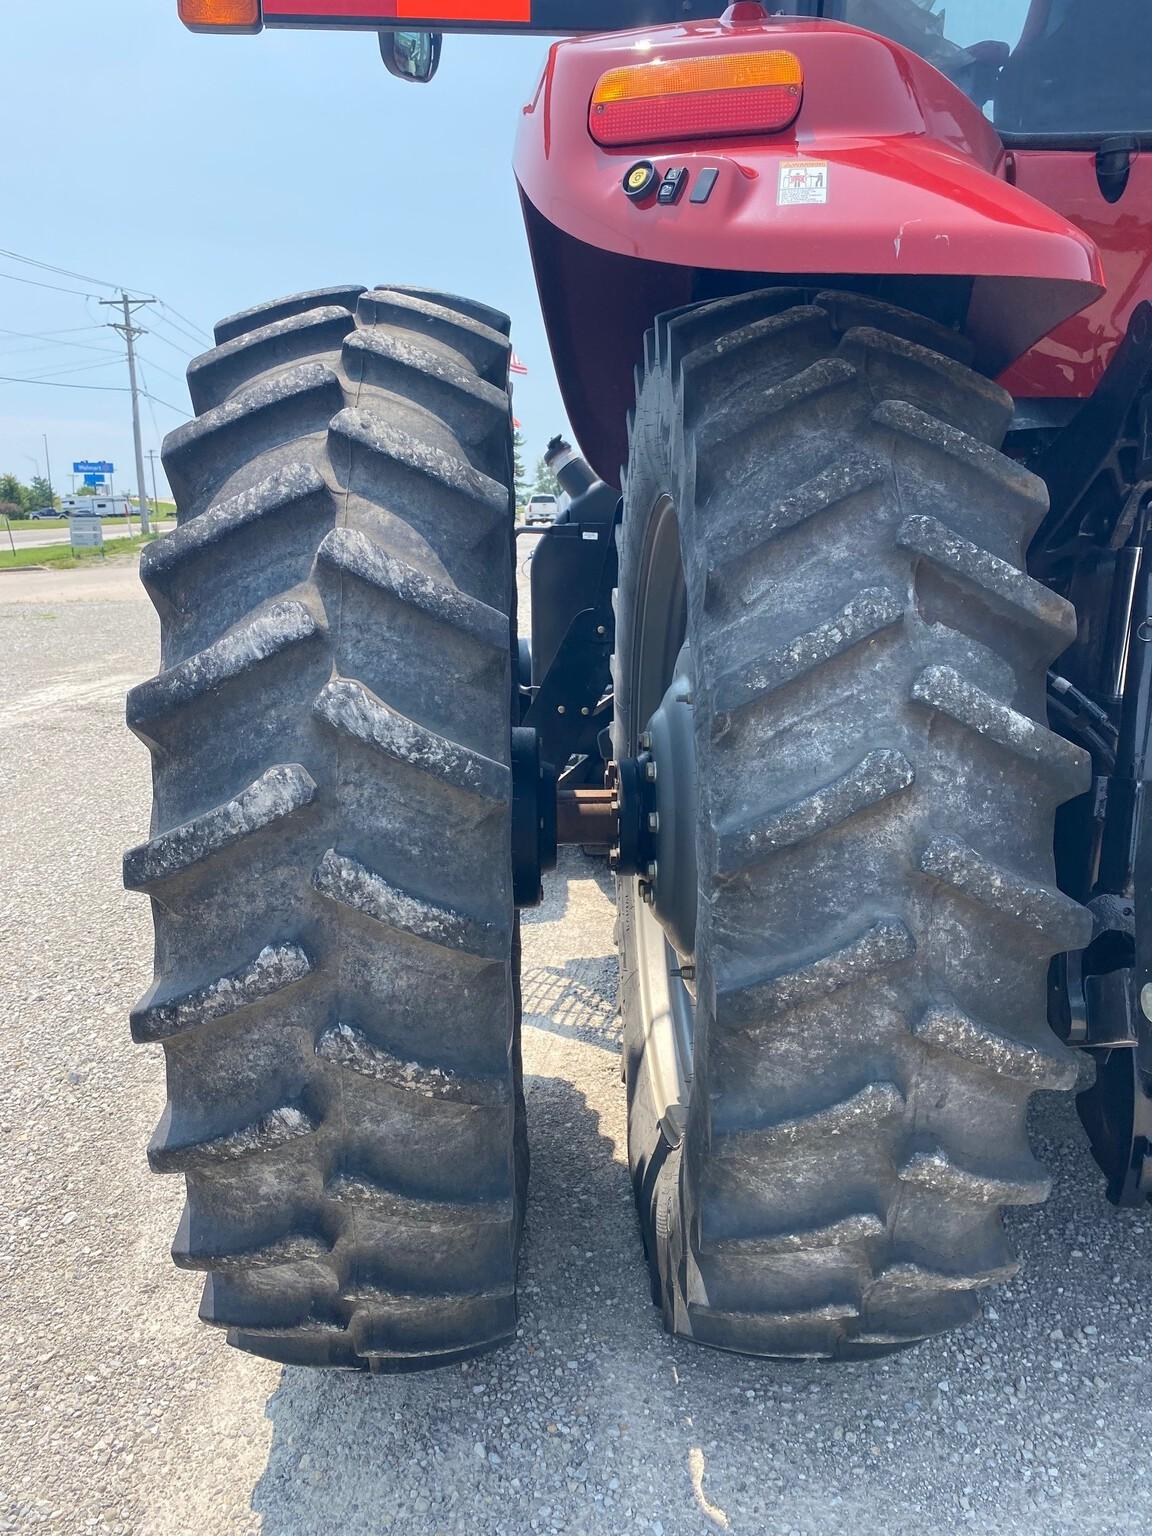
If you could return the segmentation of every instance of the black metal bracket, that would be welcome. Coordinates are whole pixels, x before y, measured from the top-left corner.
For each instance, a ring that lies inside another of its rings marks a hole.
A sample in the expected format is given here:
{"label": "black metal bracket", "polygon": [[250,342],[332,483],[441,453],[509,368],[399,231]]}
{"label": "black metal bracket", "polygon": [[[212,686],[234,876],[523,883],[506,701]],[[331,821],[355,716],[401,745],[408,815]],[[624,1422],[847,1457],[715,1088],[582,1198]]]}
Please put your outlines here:
{"label": "black metal bracket", "polygon": [[595,748],[601,723],[595,718],[596,708],[610,682],[610,665],[614,642],[614,620],[610,605],[583,610],[572,621],[556,655],[523,720],[524,726],[538,732],[542,759],[562,769],[572,755]]}
{"label": "black metal bracket", "polygon": [[600,764],[600,738],[604,724],[603,700],[610,699],[612,655],[615,641],[615,622],[612,595],[617,573],[615,523],[601,523],[597,528],[576,529],[585,539],[594,537],[602,552],[590,605],[573,615],[540,684],[534,691],[520,687],[525,707],[520,725],[512,733],[513,805],[513,873],[516,904],[521,907],[536,905],[542,898],[541,875],[556,866],[558,798],[565,770],[573,758],[592,758]]}
{"label": "black metal bracket", "polygon": [[[1069,1044],[1090,1052],[1096,1064],[1096,1082],[1078,1096],[1078,1107],[1098,1163],[1107,1175],[1109,1199],[1120,1205],[1140,1204],[1152,1193],[1152,922],[1146,908],[1152,886],[1152,518],[1147,485],[1130,494],[1132,522],[1124,518],[1116,531],[1124,546],[1115,554],[1097,544],[1081,551],[1085,565],[1094,558],[1108,580],[1088,589],[1087,629],[1101,613],[1109,621],[1099,629],[1097,645],[1078,661],[1087,683],[1107,705],[1107,709],[1061,677],[1057,678],[1052,723],[1091,750],[1095,771],[1093,789],[1062,808],[1058,822],[1057,855],[1061,885],[1092,911],[1096,931],[1084,952],[1056,957],[1051,970],[1050,1021]],[[1137,425],[1147,427],[1146,394],[1138,399]],[[1061,669],[1078,665],[1073,652],[1061,659]]]}
{"label": "black metal bracket", "polygon": [[1028,569],[1040,578],[1055,585],[1063,562],[1075,557],[1074,547],[1083,535],[1103,546],[1117,549],[1126,542],[1137,508],[1133,493],[1152,480],[1152,305],[1146,301],[1135,306],[1125,335],[1093,395],[1030,466],[1049,487],[1050,509],[1032,541]]}
{"label": "black metal bracket", "polygon": [[616,539],[617,520],[604,531],[602,560],[592,605],[574,616],[522,722],[540,733],[542,757],[561,773],[573,755],[598,751],[598,738],[603,722],[597,718],[597,706],[611,688],[611,659],[615,642],[615,618],[612,600],[618,569]]}

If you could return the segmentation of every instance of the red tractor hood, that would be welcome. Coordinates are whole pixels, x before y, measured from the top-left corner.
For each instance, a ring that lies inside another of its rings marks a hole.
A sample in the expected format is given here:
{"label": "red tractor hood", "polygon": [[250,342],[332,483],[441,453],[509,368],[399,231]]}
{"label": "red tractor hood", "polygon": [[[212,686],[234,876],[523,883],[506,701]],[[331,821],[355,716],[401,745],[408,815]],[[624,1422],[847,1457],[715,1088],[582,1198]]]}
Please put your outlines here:
{"label": "red tractor hood", "polygon": [[[889,40],[838,23],[771,18],[748,22],[726,20],[586,37],[554,44],[534,100],[523,109],[515,162],[522,193],[539,215],[564,234],[603,251],[672,266],[768,274],[871,275],[974,278],[969,325],[983,368],[997,373],[1047,331],[1094,300],[1104,286],[1099,256],[1091,240],[1059,215],[1011,185],[1012,161],[991,124],[962,92],[927,63]],[[781,133],[605,149],[589,134],[589,104],[598,79],[606,70],[650,61],[767,48],[786,48],[798,56],[804,71],[803,103],[793,125]],[[621,188],[625,172],[639,159],[652,160],[659,171],[685,166],[689,192],[705,167],[719,172],[707,202],[633,203]]]}

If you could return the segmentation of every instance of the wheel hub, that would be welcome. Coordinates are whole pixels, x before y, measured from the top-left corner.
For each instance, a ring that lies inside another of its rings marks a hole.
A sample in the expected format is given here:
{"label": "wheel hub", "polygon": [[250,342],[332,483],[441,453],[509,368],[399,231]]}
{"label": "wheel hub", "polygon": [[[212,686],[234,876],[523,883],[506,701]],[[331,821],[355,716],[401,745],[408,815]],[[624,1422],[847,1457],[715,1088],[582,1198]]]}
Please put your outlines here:
{"label": "wheel hub", "polygon": [[693,686],[687,647],[678,655],[675,675],[641,738],[641,802],[639,810],[643,845],[648,857],[640,873],[640,892],[665,930],[672,947],[683,957],[694,954],[697,904],[697,872],[696,849],[697,799],[696,759],[693,722]]}
{"label": "wheel hub", "polygon": [[694,955],[697,899],[696,829],[697,819],[697,785],[693,714],[693,687],[690,652],[684,646],[676,660],[675,675],[639,739],[637,755],[608,763],[604,787],[557,790],[555,776],[541,761],[537,733],[524,727],[513,732],[513,827],[516,900],[519,906],[535,905],[541,898],[541,874],[555,866],[557,844],[608,845],[611,870],[622,876],[637,875],[640,896],[664,929],[670,944],[682,958]]}

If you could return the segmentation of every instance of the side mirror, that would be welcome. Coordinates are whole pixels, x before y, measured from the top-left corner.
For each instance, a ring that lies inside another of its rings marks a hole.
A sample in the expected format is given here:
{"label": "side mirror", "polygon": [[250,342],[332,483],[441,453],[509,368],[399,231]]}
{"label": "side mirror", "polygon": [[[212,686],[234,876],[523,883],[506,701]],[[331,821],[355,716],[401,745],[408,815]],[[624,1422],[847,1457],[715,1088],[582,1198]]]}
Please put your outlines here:
{"label": "side mirror", "polygon": [[434,77],[439,64],[443,38],[442,34],[435,32],[382,31],[378,34],[381,56],[389,73],[402,80],[417,83],[427,83]]}

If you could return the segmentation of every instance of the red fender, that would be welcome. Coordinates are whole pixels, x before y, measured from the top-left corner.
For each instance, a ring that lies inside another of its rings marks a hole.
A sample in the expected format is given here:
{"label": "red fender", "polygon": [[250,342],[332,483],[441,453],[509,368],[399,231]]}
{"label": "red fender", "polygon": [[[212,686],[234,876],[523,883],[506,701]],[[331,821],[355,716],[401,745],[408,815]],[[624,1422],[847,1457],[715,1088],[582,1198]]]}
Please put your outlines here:
{"label": "red fender", "polygon": [[[613,480],[624,448],[620,426],[631,400],[631,375],[646,327],[658,310],[691,301],[696,272],[720,270],[774,277],[858,275],[974,279],[967,325],[984,371],[997,374],[1053,328],[1094,300],[1104,288],[1100,256],[1089,236],[1008,182],[1011,161],[993,127],[966,96],[925,61],[891,41],[840,23],[774,17],[744,21],[737,18],[569,39],[553,45],[534,100],[523,108],[515,160],[544,313],[573,428],[600,473]],[[589,104],[598,79],[606,70],[646,60],[785,48],[798,55],[804,70],[803,102],[795,123],[782,133],[620,148],[598,146],[588,130]],[[622,189],[623,174],[639,159],[688,170],[687,192],[673,205],[631,202]],[[824,201],[792,202],[797,170],[816,170]],[[703,167],[719,171],[708,202],[692,203],[689,194]]]}

